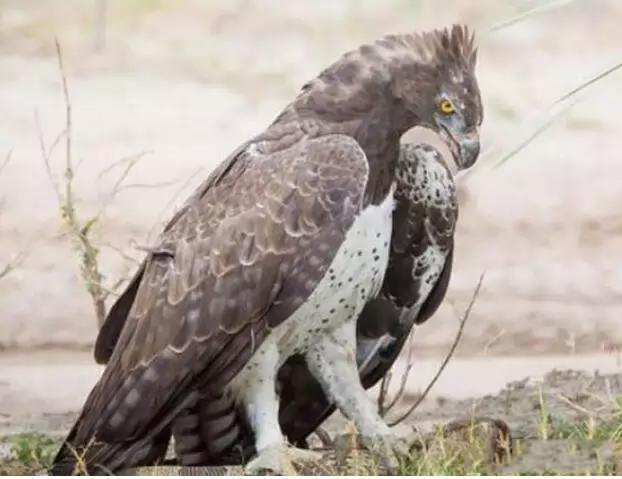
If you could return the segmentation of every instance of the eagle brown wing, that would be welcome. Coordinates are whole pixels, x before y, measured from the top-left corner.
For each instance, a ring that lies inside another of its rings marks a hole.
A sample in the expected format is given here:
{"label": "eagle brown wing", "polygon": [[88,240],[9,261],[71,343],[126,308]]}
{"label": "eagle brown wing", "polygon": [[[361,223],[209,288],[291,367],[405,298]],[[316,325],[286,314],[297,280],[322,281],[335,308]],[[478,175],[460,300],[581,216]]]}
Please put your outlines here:
{"label": "eagle brown wing", "polygon": [[176,413],[185,407],[189,390],[220,391],[243,366],[271,329],[284,321],[304,302],[326,271],[352,222],[361,208],[368,175],[368,166],[364,153],[353,139],[338,134],[309,140],[305,139],[283,149],[266,153],[260,142],[241,151],[216,181],[182,211],[164,232],[145,265],[137,285],[135,298],[104,373],[87,400],[79,420],[56,460],[54,472],[70,472],[72,449],[82,453],[89,469],[113,470],[131,465],[144,454],[143,446],[166,428]]}
{"label": "eagle brown wing", "polygon": [[[141,265],[124,291],[115,302],[109,311],[96,339],[94,350],[95,361],[99,364],[106,364],[110,358],[134,302],[139,285],[150,257],[148,257]],[[195,192],[173,216],[164,228],[165,232],[170,230],[181,216],[194,204],[200,201],[203,196],[222,179],[247,147],[249,143],[245,143],[233,152],[211,172],[207,179],[199,186]]]}

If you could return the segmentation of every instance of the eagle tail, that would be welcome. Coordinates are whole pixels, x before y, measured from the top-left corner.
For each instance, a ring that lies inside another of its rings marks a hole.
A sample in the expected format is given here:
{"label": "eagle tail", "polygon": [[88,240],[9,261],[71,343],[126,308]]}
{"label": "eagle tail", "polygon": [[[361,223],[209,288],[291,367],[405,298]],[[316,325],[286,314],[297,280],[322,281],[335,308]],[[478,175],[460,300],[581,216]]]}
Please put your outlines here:
{"label": "eagle tail", "polygon": [[50,475],[109,475],[125,469],[163,463],[171,436],[171,422],[180,409],[184,407],[183,403],[173,408],[166,414],[160,417],[147,428],[144,433],[134,437],[125,439],[121,438],[117,441],[101,440],[97,437],[97,432],[93,430],[92,422],[88,422],[86,412],[96,390],[94,390],[89,397],[82,412],[60,448],[49,471]]}
{"label": "eagle tail", "polygon": [[78,420],[61,446],[49,471],[50,475],[56,476],[61,475],[109,475],[122,470],[148,465],[163,463],[171,436],[170,427],[165,428],[155,435],[151,434],[133,442],[105,443],[93,441],[82,445],[77,445],[75,439],[80,424]]}

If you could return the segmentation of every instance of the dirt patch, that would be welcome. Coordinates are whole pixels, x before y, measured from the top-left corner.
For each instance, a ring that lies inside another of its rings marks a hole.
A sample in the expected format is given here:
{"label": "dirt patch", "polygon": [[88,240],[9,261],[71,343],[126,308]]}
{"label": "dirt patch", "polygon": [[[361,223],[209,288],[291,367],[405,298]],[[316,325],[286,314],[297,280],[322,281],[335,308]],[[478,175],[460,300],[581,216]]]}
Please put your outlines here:
{"label": "dirt patch", "polygon": [[412,419],[414,424],[425,429],[426,425],[434,425],[464,417],[465,413],[472,417],[488,417],[502,420],[509,427],[514,443],[512,456],[503,464],[493,468],[497,472],[515,474],[528,471],[539,473],[553,472],[559,474],[613,473],[615,467],[620,468],[622,440],[622,374],[606,375],[595,375],[573,370],[560,371],[554,370],[546,375],[542,381],[536,381],[529,378],[510,383],[498,394],[460,401],[437,401],[438,407],[432,412],[415,414]]}
{"label": "dirt patch", "polygon": [[[573,370],[553,370],[540,379],[527,378],[509,383],[499,393],[458,400],[436,396],[397,428],[401,434],[419,443],[404,471],[410,473],[443,474],[460,474],[490,472],[507,473],[593,473],[606,474],[621,473],[620,464],[622,453],[622,374],[594,374]],[[15,471],[30,467],[32,472],[51,459],[51,453],[76,417],[76,412],[46,414],[36,420],[24,418],[20,426],[5,416],[0,424],[0,470]],[[482,418],[499,421],[508,426],[512,439],[512,447],[497,462],[484,437],[482,447],[468,426],[473,419],[473,424],[482,424]],[[351,428],[341,416],[335,415],[324,426],[333,439]],[[450,427],[458,422],[464,425],[459,435],[453,434],[459,429]],[[316,447],[321,443],[315,437],[311,443]],[[415,397],[408,397],[405,402],[411,402]]]}

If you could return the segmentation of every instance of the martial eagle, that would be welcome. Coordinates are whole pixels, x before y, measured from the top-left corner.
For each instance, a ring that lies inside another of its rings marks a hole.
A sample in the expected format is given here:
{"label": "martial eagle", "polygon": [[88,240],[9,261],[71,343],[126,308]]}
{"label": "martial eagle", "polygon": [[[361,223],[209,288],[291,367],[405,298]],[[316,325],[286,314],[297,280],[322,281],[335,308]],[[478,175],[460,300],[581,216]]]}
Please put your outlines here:
{"label": "martial eagle", "polygon": [[[403,144],[401,149],[396,172],[395,208],[389,262],[380,294],[368,302],[359,317],[357,327],[357,361],[362,384],[366,388],[372,387],[385,375],[399,354],[414,324],[421,324],[432,316],[442,301],[450,279],[453,255],[453,237],[458,214],[455,188],[451,172],[443,157],[436,149],[426,144]],[[253,438],[246,426],[246,419],[236,411],[231,398],[222,395],[202,400],[179,416],[178,427],[173,427],[178,464],[186,465],[208,465],[237,463],[254,454]],[[336,409],[307,368],[304,357],[296,354],[281,367],[278,376],[278,387],[280,394],[280,423],[282,431],[292,444],[306,447],[306,438]]]}
{"label": "martial eagle", "polygon": [[477,131],[482,115],[474,73],[475,53],[472,36],[465,27],[455,25],[452,29],[419,34],[391,35],[347,54],[303,87],[299,94],[264,132],[239,147],[224,161],[170,221],[129,286],[110,311],[110,327],[97,346],[96,356],[105,358],[108,347],[114,347],[107,365],[55,460],[52,473],[69,474],[85,468],[88,473],[110,472],[151,462],[162,455],[172,430],[188,408],[209,398],[231,397],[244,414],[254,437],[257,456],[247,464],[247,472],[289,470],[289,462],[278,419],[277,370],[290,358],[299,354],[332,403],[354,421],[367,446],[380,454],[393,468],[405,448],[380,417],[359,379],[356,357],[356,323],[364,307],[380,290],[388,262],[394,202],[394,183],[402,133],[419,124],[438,132],[446,140],[458,164],[466,167],[475,161],[479,148]]}

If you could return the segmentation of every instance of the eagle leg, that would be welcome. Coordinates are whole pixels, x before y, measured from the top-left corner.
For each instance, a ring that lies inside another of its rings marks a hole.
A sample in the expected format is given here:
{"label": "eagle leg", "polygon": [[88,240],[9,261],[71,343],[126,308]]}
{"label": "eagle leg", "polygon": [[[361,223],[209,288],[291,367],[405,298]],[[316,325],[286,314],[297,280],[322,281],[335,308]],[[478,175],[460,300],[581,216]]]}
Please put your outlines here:
{"label": "eagle leg", "polygon": [[378,457],[389,473],[396,473],[399,469],[399,458],[408,456],[408,448],[405,442],[394,434],[378,413],[375,403],[366,393],[360,381],[356,360],[355,345],[355,322],[346,322],[331,334],[327,334],[307,352],[306,357],[310,371],[321,385],[326,394],[337,406],[345,416],[354,421],[364,446]]}

